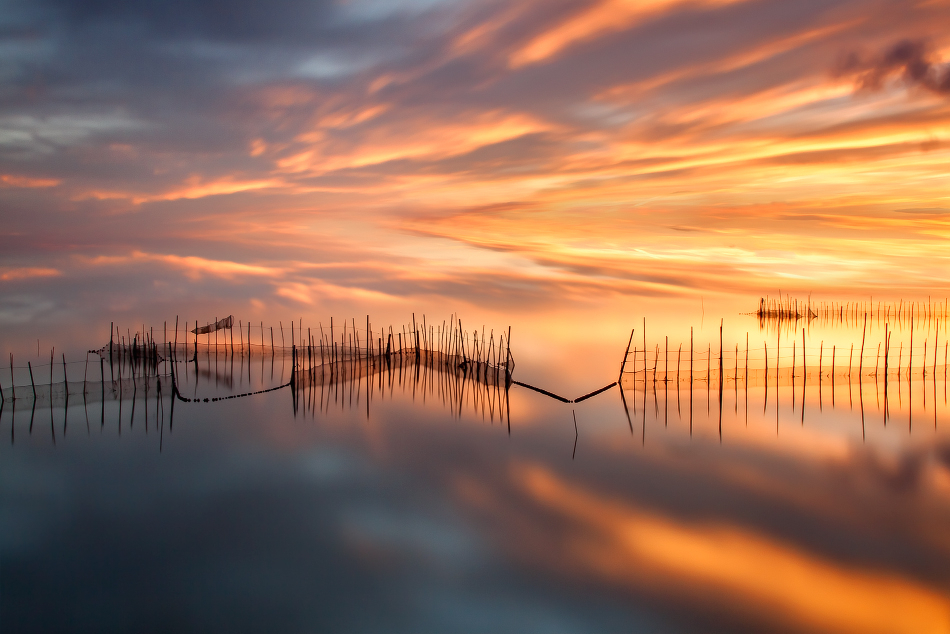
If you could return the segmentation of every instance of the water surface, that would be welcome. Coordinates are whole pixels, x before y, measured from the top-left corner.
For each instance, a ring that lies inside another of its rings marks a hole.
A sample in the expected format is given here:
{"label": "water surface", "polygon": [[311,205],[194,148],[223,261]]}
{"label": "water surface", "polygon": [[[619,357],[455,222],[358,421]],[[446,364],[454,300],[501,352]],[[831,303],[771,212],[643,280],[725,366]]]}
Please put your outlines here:
{"label": "water surface", "polygon": [[[574,399],[621,378],[620,384],[582,402],[564,403],[505,380],[505,374],[413,353],[331,362],[304,347],[296,375],[289,347],[259,345],[183,348],[163,362],[68,363],[66,386],[55,362],[53,390],[40,388],[35,405],[16,369],[18,400],[0,412],[2,491],[0,620],[8,631],[434,631],[457,632],[719,631],[938,632],[950,628],[950,426],[942,325],[915,320],[915,364],[908,365],[910,323],[859,325],[830,320],[778,326],[732,315],[719,371],[718,322],[694,330],[692,377],[687,366],[689,339],[636,329],[622,378],[618,372],[626,340],[583,365],[601,369],[582,373],[533,361],[523,352],[510,378]],[[866,354],[862,367],[842,353],[864,335]],[[887,384],[877,342],[891,334]],[[800,329],[805,328],[806,370],[802,371]]]}

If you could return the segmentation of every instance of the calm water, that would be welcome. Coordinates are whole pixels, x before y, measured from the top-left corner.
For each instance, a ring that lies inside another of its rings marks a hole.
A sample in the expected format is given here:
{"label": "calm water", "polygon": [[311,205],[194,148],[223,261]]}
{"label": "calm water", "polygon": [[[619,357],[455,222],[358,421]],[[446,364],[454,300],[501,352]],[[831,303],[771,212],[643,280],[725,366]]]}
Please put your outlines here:
{"label": "calm water", "polygon": [[[863,364],[849,347],[861,343],[863,325],[817,320],[805,329],[806,370],[802,372],[801,324],[761,325],[750,317],[725,333],[720,374],[718,322],[694,340],[690,379],[688,335],[635,332],[621,384],[580,403],[564,403],[480,370],[400,354],[376,365],[363,361],[321,365],[315,348],[290,386],[291,355],[258,344],[248,357],[241,347],[180,351],[174,374],[182,399],[172,398],[171,362],[136,365],[71,361],[64,387],[61,360],[53,364],[53,390],[41,387],[35,405],[25,371],[15,369],[18,401],[11,407],[8,370],[0,375],[7,401],[0,415],[0,568],[0,624],[4,631],[543,632],[715,631],[950,632],[950,444],[944,325],[916,321],[911,365],[910,323],[868,326]],[[617,380],[626,340],[582,363],[595,370],[579,374],[517,354],[513,379],[574,399]],[[49,384],[49,356],[32,366]],[[884,371],[885,332],[893,332]]]}

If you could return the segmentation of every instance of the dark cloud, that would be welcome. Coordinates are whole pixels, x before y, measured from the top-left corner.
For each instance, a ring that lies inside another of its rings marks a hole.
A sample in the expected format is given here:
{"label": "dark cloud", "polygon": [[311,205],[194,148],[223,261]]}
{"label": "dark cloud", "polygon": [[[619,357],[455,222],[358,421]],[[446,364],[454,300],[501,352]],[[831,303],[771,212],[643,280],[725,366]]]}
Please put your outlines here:
{"label": "dark cloud", "polygon": [[923,40],[903,39],[892,45],[882,53],[872,58],[864,59],[857,53],[851,53],[845,56],[840,64],[839,73],[849,75],[854,75],[856,83],[862,90],[880,90],[889,79],[900,78],[909,86],[919,86],[939,94],[950,94],[950,63],[939,63],[934,60],[928,43]]}
{"label": "dark cloud", "polygon": [[84,2],[72,2],[67,0],[50,3],[65,20],[78,25],[101,22],[142,24],[150,31],[169,37],[186,37],[197,36],[228,41],[286,41],[313,35],[327,25],[333,15],[333,3],[329,0],[276,0],[265,3],[246,1],[205,0],[193,2],[183,1],[140,0],[129,2],[118,0],[88,0]]}

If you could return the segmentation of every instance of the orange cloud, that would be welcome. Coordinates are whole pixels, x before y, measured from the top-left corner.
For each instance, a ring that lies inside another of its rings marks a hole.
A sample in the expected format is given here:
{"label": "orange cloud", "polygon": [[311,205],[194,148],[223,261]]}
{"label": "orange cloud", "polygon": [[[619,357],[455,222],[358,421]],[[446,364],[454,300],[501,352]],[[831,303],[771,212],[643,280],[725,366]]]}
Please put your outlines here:
{"label": "orange cloud", "polygon": [[274,188],[279,188],[285,185],[282,181],[274,179],[242,180],[227,178],[204,182],[197,176],[190,179],[185,187],[168,192],[150,196],[139,196],[132,198],[135,203],[158,200],[193,199],[211,196]]}
{"label": "orange cloud", "polygon": [[[279,189],[292,190],[293,188],[282,180],[274,178],[245,180],[229,177],[205,181],[198,175],[188,178],[183,185],[164,192],[147,193],[117,190],[81,190],[73,195],[74,200],[92,199],[105,200],[126,199],[137,205],[149,202],[189,199],[198,199],[213,196],[271,189]],[[251,151],[253,156],[258,146],[254,146]]]}
{"label": "orange cloud", "polygon": [[133,256],[137,259],[147,259],[152,261],[163,262],[182,269],[191,277],[198,277],[203,273],[225,278],[233,278],[237,276],[254,276],[275,277],[282,274],[284,270],[277,268],[244,264],[230,261],[212,260],[193,256],[159,255],[136,252]]}
{"label": "orange cloud", "polygon": [[183,270],[187,276],[196,279],[206,274],[229,279],[239,276],[251,276],[278,277],[284,274],[285,270],[281,268],[252,265],[223,260],[213,260],[195,256],[181,256],[170,254],[157,254],[134,251],[130,256],[99,256],[89,259],[87,263],[98,266],[113,266],[138,262],[152,262],[166,264]]}
{"label": "orange cloud", "polygon": [[744,1],[745,0],[696,0],[692,2],[685,2],[681,0],[601,0],[600,2],[536,37],[511,55],[509,63],[512,69],[544,60],[555,55],[571,45],[601,36],[606,33],[624,30],[639,22],[647,20],[673,8],[686,6],[717,7]]}
{"label": "orange cloud", "polygon": [[396,300],[395,296],[384,293],[357,287],[331,283],[318,280],[307,280],[300,282],[283,281],[276,284],[276,295],[304,304],[312,304],[318,299],[352,300],[356,302],[379,301],[390,302]]}
{"label": "orange cloud", "polygon": [[21,268],[8,268],[0,269],[0,280],[7,281],[37,277],[52,277],[59,276],[63,273],[57,269],[41,267],[23,267]]}
{"label": "orange cloud", "polygon": [[59,185],[61,181],[59,179],[37,178],[6,174],[0,174],[0,185],[13,188],[40,188],[53,187]]}
{"label": "orange cloud", "polygon": [[[302,134],[296,139],[304,148],[277,161],[277,166],[282,172],[319,174],[337,170],[364,167],[401,159],[430,160],[463,154],[484,146],[508,140],[532,133],[551,129],[551,126],[530,115],[494,110],[465,116],[454,114],[451,121],[428,117],[424,119],[410,115],[398,121],[376,126],[359,135],[356,139],[345,142],[328,140],[320,128]],[[335,125],[347,117],[376,116],[375,112],[330,116],[329,121]]]}

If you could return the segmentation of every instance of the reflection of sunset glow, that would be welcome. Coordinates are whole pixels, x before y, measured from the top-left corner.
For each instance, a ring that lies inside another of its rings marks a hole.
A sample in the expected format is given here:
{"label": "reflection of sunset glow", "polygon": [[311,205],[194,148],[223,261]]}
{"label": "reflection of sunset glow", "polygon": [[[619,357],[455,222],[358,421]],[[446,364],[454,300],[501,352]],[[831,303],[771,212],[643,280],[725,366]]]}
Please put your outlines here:
{"label": "reflection of sunset glow", "polygon": [[687,525],[632,508],[569,484],[540,467],[521,467],[512,474],[533,501],[573,522],[574,530],[560,545],[569,566],[637,587],[652,587],[654,592],[682,592],[726,601],[736,609],[774,618],[776,611],[791,623],[827,632],[944,632],[950,624],[950,604],[944,596],[915,582],[900,577],[836,564],[782,543],[739,528],[717,525]]}

